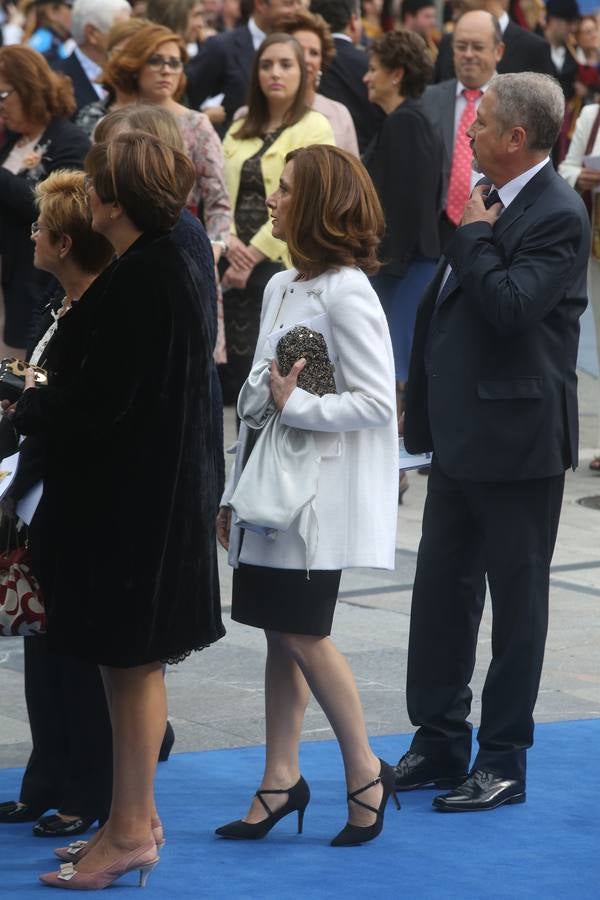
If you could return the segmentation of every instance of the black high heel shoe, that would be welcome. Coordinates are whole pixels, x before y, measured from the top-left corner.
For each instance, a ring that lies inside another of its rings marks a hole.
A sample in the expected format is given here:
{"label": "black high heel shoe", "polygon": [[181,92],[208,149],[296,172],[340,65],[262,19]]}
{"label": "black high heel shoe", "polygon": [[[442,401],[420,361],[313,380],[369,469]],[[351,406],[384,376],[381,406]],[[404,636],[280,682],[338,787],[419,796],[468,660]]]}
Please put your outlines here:
{"label": "black high heel shoe", "polygon": [[[378,777],[366,785],[347,795],[349,800],[376,814],[377,818],[375,824],[368,826],[358,826],[347,823],[340,833],[331,841],[331,846],[351,846],[374,840],[381,832],[383,827],[384,813],[388,798],[391,796],[397,810],[400,810],[400,804],[395,791],[395,778],[393,768],[380,759],[380,773]],[[383,788],[383,796],[377,809],[358,799],[357,795],[381,783]]]}
{"label": "black high heel shoe", "polygon": [[[288,789],[258,790],[255,794],[267,813],[267,818],[257,823],[248,823],[241,820],[234,821],[218,828],[215,833],[220,836],[232,839],[254,840],[264,838],[278,821],[292,812],[298,811],[298,834],[302,834],[304,813],[310,799],[310,788],[302,776],[293,787]],[[268,794],[288,794],[288,801],[279,809],[273,813],[262,796]]]}

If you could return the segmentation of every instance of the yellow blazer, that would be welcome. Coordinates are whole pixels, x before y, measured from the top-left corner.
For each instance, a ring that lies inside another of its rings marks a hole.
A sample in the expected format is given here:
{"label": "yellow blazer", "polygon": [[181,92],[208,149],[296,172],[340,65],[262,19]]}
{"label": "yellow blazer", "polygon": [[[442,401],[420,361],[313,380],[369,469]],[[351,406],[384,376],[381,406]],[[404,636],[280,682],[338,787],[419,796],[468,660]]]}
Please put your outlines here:
{"label": "yellow blazer", "polygon": [[[314,144],[336,144],[329,121],[320,113],[309,109],[298,123],[284,129],[274,142],[261,157],[261,167],[266,197],[275,191],[285,164],[285,156],[291,150]],[[262,142],[260,138],[236,140],[233,136],[242,125],[243,119],[233,123],[225,136],[223,143],[225,166],[225,180],[233,209],[235,210],[239,188],[242,164],[260,149]],[[285,243],[273,237],[270,219],[259,229],[249,242],[272,261],[287,259]],[[235,233],[235,225],[232,223],[232,232]]]}

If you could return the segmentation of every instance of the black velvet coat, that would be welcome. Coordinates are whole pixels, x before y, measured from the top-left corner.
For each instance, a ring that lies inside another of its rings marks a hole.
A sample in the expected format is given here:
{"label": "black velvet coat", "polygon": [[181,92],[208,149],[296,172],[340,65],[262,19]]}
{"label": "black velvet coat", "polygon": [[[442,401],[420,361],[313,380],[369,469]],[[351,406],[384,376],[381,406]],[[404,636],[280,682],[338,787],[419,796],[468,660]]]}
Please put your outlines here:
{"label": "black velvet coat", "polygon": [[210,389],[212,341],[205,286],[193,261],[166,235],[145,234],[102,275],[60,324],[49,362],[51,386],[24,392],[13,419],[21,434],[47,434],[48,452],[42,502],[34,520],[43,554],[36,570],[46,594],[49,618],[49,638],[54,649],[115,667],[130,667],[158,660],[175,661],[219,639],[225,632],[221,621],[214,526],[216,485],[215,428]]}

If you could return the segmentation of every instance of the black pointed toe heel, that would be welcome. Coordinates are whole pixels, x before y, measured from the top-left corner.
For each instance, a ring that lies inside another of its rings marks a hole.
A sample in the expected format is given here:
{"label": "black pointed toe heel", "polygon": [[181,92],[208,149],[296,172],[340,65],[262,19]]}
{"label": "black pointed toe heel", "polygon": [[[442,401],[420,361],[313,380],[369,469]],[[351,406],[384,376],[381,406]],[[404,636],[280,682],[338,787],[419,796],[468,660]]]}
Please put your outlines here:
{"label": "black pointed toe heel", "polygon": [[[380,759],[380,773],[377,778],[355,791],[347,794],[348,800],[374,813],[377,817],[375,824],[368,826],[358,826],[347,823],[340,833],[331,841],[331,846],[353,846],[373,840],[382,832],[385,808],[390,795],[398,811],[401,806],[395,791],[395,776],[393,768]],[[382,784],[383,792],[381,801],[378,808],[373,807],[357,798],[359,794],[380,783]]]}
{"label": "black pointed toe heel", "polygon": [[[242,820],[237,820],[220,827],[214,832],[219,836],[231,839],[248,840],[263,839],[278,821],[294,811],[298,812],[298,834],[302,834],[304,814],[310,798],[310,789],[304,778],[300,777],[299,781],[290,789],[257,790],[256,795],[267,814],[267,818],[257,823],[248,823]],[[279,795],[288,793],[288,801],[280,808],[273,813],[264,799],[264,795],[269,794]]]}

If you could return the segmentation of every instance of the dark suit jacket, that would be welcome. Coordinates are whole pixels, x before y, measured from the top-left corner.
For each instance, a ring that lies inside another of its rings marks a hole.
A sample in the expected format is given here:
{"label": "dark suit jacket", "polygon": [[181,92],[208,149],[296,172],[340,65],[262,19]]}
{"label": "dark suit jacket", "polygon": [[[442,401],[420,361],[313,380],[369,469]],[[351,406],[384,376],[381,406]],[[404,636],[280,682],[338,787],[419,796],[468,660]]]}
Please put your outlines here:
{"label": "dark suit jacket", "polygon": [[369,102],[367,89],[362,80],[368,68],[368,57],[366,53],[358,49],[349,41],[334,37],[336,54],[330,66],[322,77],[319,92],[325,96],[341,103],[347,107],[351,114],[356,129],[360,152],[364,152],[378,130],[384,115],[380,108]]}
{"label": "dark suit jacket", "polygon": [[437,84],[431,85],[426,88],[421,101],[423,110],[434,130],[441,140],[443,148],[441,198],[441,209],[445,209],[454,147],[455,109],[457,80],[452,78]]}
{"label": "dark suit jacket", "polygon": [[575,58],[567,47],[563,68],[559,71],[552,61],[552,75],[560,82],[564,95],[567,100],[572,98],[575,92],[574,83],[577,78],[579,69],[578,64]]}
{"label": "dark suit jacket", "polygon": [[[406,403],[405,443],[411,453],[434,449],[440,467],[449,477],[477,481],[521,480],[555,476],[577,463],[578,421],[576,365],[580,317],[587,303],[586,271],[590,240],[588,216],[581,198],[557,175],[550,162],[525,186],[492,227],[485,223],[474,223],[458,228],[418,309],[409,374]],[[451,264],[459,285],[436,305],[436,300],[447,261]]]}
{"label": "dark suit jacket", "polygon": [[72,80],[78,111],[90,103],[95,102],[99,99],[98,95],[80,63],[78,57],[73,52],[66,60],[58,59],[52,66],[56,71],[67,75]]}
{"label": "dark suit jacket", "polygon": [[[503,35],[503,41],[505,45],[504,55],[497,65],[497,70],[499,74],[533,71],[554,76],[555,72],[551,58],[549,44],[542,38],[510,21]],[[437,83],[455,77],[452,46],[452,34],[448,33],[442,37],[439,47],[439,52],[435,64],[433,81]]]}
{"label": "dark suit jacket", "polygon": [[438,219],[443,155],[441,140],[427,119],[418,100],[406,99],[397,109],[386,117],[376,138],[365,154],[364,161],[378,191],[386,219],[386,231],[381,247],[380,258],[386,262],[381,273],[402,277],[416,254],[436,259],[439,255]]}
{"label": "dark suit jacket", "polygon": [[228,127],[236,110],[247,103],[247,92],[254,55],[252,36],[246,24],[228,32],[214,36],[201,45],[199,52],[190,62],[187,68],[187,93],[189,105],[197,110],[206,98],[222,93],[225,95],[223,103],[227,117],[223,130]]}
{"label": "dark suit jacket", "polygon": [[16,175],[1,167],[20,135],[12,134],[0,151],[0,254],[2,258],[2,286],[4,293],[6,309],[5,333],[7,342],[16,347],[26,347],[32,312],[42,301],[50,276],[33,268],[33,245],[30,238],[30,226],[37,216],[32,187],[57,168],[80,169],[90,145],[88,139],[81,130],[66,119],[56,119],[50,122],[38,144],[46,148],[39,166],[31,170],[25,170]]}

